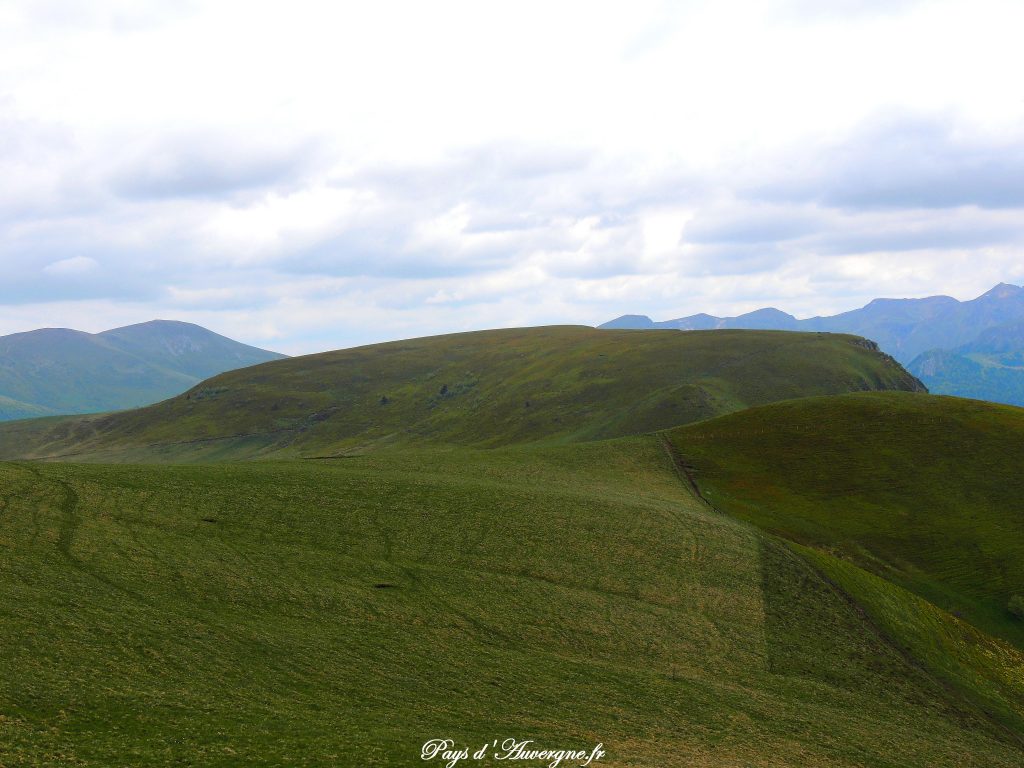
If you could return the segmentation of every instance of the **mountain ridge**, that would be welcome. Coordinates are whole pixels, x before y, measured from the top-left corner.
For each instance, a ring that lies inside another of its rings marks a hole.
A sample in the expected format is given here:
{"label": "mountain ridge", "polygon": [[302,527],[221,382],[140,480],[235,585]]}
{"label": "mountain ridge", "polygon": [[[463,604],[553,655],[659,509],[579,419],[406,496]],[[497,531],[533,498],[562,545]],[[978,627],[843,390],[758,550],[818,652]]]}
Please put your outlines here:
{"label": "mountain ridge", "polygon": [[1024,405],[1024,287],[1002,282],[974,299],[963,301],[944,295],[908,299],[876,298],[859,308],[833,315],[799,319],[772,306],[732,317],[717,317],[704,313],[658,322],[645,315],[624,315],[598,327],[602,329],[676,329],[685,331],[719,329],[764,329],[850,333],[875,340],[884,352],[892,355],[933,392],[1014,405]]}
{"label": "mountain ridge", "polygon": [[1024,320],[1024,288],[1007,283],[1000,283],[974,299],[960,301],[950,296],[940,295],[918,298],[875,298],[862,307],[829,316],[817,316],[801,319],[774,307],[766,307],[732,317],[719,317],[703,313],[662,321],[654,321],[646,315],[623,315],[597,327],[602,329],[667,328],[682,330],[726,329],[749,329],[841,332],[864,336],[878,342],[881,348],[905,365],[917,356],[933,349],[951,348],[968,343],[981,332],[1005,322]]}
{"label": "mountain ridge", "polygon": [[0,421],[44,415],[74,414],[120,410],[146,405],[174,396],[206,378],[228,370],[285,357],[281,354],[246,345],[194,324],[179,321],[155,320],[93,334],[69,328],[44,328],[0,336]]}

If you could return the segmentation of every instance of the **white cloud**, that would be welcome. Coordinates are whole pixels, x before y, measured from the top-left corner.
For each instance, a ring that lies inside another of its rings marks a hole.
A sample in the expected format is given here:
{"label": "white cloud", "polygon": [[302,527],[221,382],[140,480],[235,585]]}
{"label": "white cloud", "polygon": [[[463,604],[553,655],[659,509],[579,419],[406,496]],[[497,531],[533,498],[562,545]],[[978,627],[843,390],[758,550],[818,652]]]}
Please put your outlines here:
{"label": "white cloud", "polygon": [[729,314],[771,303],[804,315],[837,311],[882,294],[979,293],[999,280],[1024,280],[1020,264],[1024,101],[1018,97],[1024,5],[1009,0],[847,1],[828,5],[801,0],[656,2],[382,3],[183,3],[100,0],[87,4],[26,1],[0,4],[0,237],[1,297],[10,331],[45,325],[179,316],[290,351],[473,327],[566,321],[596,323],[630,310],[665,317],[705,310]]}
{"label": "white cloud", "polygon": [[97,261],[91,257],[81,256],[77,256],[60,260],[47,265],[42,269],[46,274],[63,277],[72,277],[84,274],[93,271],[99,266]]}

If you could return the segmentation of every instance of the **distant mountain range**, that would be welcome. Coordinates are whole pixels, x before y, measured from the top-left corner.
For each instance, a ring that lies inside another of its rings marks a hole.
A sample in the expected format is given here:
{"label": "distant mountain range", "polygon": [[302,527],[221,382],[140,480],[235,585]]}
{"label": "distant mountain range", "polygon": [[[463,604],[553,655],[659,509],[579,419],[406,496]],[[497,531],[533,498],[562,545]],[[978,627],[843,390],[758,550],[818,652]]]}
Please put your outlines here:
{"label": "distant mountain range", "polygon": [[731,329],[787,330],[852,333],[875,340],[880,348],[900,361],[933,392],[1024,406],[1024,287],[1002,283],[975,299],[962,302],[946,295],[917,299],[875,299],[862,308],[831,316],[800,319],[775,308],[764,308],[735,317],[716,317],[703,313],[658,323],[643,315],[625,315],[598,327],[612,329],[641,329],[660,328],[686,330]]}
{"label": "distant mountain range", "polygon": [[127,409],[157,402],[185,391],[200,381],[222,372],[285,357],[280,354],[246,345],[190,323],[156,320],[93,334],[70,329],[48,328],[0,337],[0,421],[48,415],[98,412]]}

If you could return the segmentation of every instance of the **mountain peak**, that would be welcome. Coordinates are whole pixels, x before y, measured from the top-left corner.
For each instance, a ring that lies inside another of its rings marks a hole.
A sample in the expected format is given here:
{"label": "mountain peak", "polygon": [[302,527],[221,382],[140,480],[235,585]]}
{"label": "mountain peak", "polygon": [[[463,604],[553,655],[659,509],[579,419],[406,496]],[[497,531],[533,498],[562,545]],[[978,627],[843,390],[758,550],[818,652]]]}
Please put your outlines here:
{"label": "mountain peak", "polygon": [[0,375],[0,420],[35,415],[110,411],[149,404],[183,392],[203,379],[230,370],[279,359],[284,356],[240,343],[197,325],[180,321],[153,320],[95,334],[64,328],[45,328],[0,337],[0,353],[4,362]]}
{"label": "mountain peak", "polygon": [[645,329],[654,327],[654,323],[651,318],[645,315],[624,315],[603,324],[597,327],[604,329]]}
{"label": "mountain peak", "polygon": [[155,319],[106,330],[96,335],[109,337],[122,336],[132,334],[149,334],[182,333],[206,336],[212,335],[221,336],[213,331],[193,323],[176,320]]}
{"label": "mountain peak", "polygon": [[775,318],[796,320],[796,318],[792,315],[774,307],[765,307],[737,316],[737,318]]}
{"label": "mountain peak", "polygon": [[960,303],[956,298],[942,294],[944,295],[936,295],[920,298],[876,298],[871,300],[864,308],[875,307],[905,303],[914,303],[920,305],[947,305]]}
{"label": "mountain peak", "polygon": [[1001,282],[978,298],[981,299],[990,299],[1003,300],[1019,296],[1024,293],[1024,287]]}
{"label": "mountain peak", "polygon": [[115,344],[121,349],[152,362],[160,360],[159,364],[203,378],[214,375],[228,369],[281,358],[283,355],[243,344],[196,324],[179,321],[158,319],[109,330],[97,335]]}
{"label": "mountain peak", "polygon": [[180,327],[195,328],[207,330],[196,324],[184,321],[177,320],[156,319],[132,324],[111,330],[120,330],[124,328],[143,327]]}

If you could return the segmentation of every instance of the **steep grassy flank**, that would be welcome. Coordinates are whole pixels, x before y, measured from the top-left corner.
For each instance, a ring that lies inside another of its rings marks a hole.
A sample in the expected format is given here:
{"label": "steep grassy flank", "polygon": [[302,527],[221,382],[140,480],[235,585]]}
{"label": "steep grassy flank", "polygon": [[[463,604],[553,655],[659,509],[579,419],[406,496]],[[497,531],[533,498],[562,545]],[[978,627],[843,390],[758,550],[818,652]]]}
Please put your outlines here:
{"label": "steep grassy flank", "polygon": [[671,332],[600,331],[582,327],[553,327],[468,333],[390,343],[275,362],[218,376],[167,402],[125,414],[0,428],[0,456],[150,457],[179,459],[241,457],[275,453],[313,455],[397,445],[449,443],[487,447],[535,441],[589,440],[647,432],[789,397],[875,389],[915,389],[921,386],[900,367],[859,338],[839,335],[741,331]]}
{"label": "steep grassy flank", "polygon": [[919,594],[946,611],[961,613],[984,630],[1024,645],[1024,624],[1005,609],[1011,596],[1024,593],[1024,479],[1019,458],[1024,439],[1024,410],[975,401],[900,393],[868,393],[774,404],[673,431],[671,438],[695,468],[698,482],[718,507],[795,541],[834,551],[862,566]]}
{"label": "steep grassy flank", "polygon": [[799,558],[745,524],[712,512],[686,492],[656,437],[530,450],[398,452],[324,462],[227,464],[202,466],[0,465],[0,765],[438,765],[418,760],[422,741],[445,736],[474,747],[494,739],[534,739],[539,746],[582,748],[604,742],[607,766],[1020,766],[1024,754],[1015,740],[893,650],[850,604]]}
{"label": "steep grassy flank", "polygon": [[[964,658],[968,648],[989,648],[991,658],[1005,655],[993,637],[1008,641],[1006,648],[1024,649],[1024,621],[1007,610],[1011,597],[1024,594],[1024,481],[1019,453],[1024,442],[1024,410],[967,400],[900,393],[867,393],[780,403],[674,430],[670,435],[704,493],[718,508],[819,552],[818,565],[831,571],[857,600],[877,607],[882,583],[851,576],[855,565],[923,598],[914,620],[928,614],[951,639],[922,641],[891,617],[883,621],[913,653],[954,683],[976,676],[983,687],[993,685],[1005,689],[997,698],[1024,724],[1024,666],[1019,653],[997,671],[967,665],[968,671],[951,672],[935,659],[935,647]],[[978,628],[979,639],[959,631],[955,615]]]}
{"label": "steep grassy flank", "polygon": [[931,603],[846,561],[815,549],[792,545],[867,611],[872,620],[918,664],[1018,735],[1024,734],[1024,653],[1007,641],[993,638],[967,622],[941,610]]}

